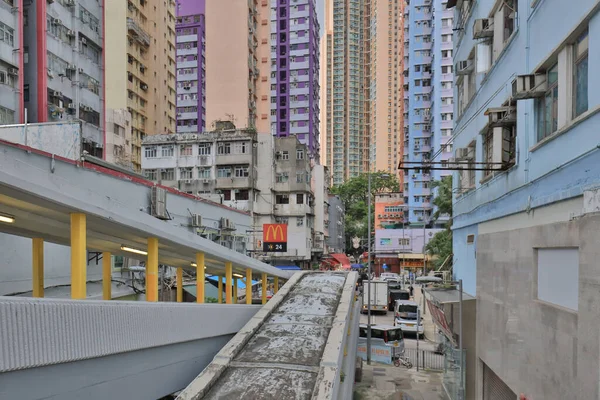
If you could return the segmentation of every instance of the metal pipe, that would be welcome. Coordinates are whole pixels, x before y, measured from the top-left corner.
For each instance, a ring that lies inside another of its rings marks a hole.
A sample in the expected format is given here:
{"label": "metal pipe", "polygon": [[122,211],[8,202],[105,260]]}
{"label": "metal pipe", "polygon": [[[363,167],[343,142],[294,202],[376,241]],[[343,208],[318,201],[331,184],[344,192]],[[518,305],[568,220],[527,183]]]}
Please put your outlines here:
{"label": "metal pipe", "polygon": [[416,327],[417,325],[416,334],[416,357],[417,371],[419,371],[419,327],[421,315],[420,314],[420,309],[421,308],[417,307],[417,322]]}
{"label": "metal pipe", "polygon": [[459,279],[459,341],[460,361],[461,365],[460,370],[460,394],[459,398],[464,400],[464,367],[463,336],[463,284],[462,279]]}
{"label": "metal pipe", "polygon": [[371,205],[371,171],[369,171],[368,178],[368,233],[367,237],[368,243],[368,268],[367,295],[368,299],[367,306],[367,317],[368,321],[367,332],[367,364],[371,365],[371,271]]}

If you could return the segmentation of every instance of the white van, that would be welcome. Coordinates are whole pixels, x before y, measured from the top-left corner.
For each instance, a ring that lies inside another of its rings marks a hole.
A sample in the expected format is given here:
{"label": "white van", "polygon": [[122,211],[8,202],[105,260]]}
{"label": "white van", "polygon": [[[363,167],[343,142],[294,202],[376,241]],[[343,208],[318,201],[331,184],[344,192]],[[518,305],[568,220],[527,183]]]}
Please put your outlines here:
{"label": "white van", "polygon": [[394,326],[398,326],[405,332],[409,332],[418,333],[421,338],[424,332],[422,321],[422,317],[420,317],[421,321],[417,321],[417,310],[420,308],[416,302],[407,300],[397,300],[394,309]]}
{"label": "white van", "polygon": [[[403,355],[405,347],[403,333],[401,328],[387,325],[371,325],[371,336],[372,344],[388,346],[394,348],[393,353],[396,355]],[[359,324],[359,342],[363,342],[367,340],[367,324]]]}
{"label": "white van", "polygon": [[401,282],[401,278],[399,274],[395,273],[390,273],[384,272],[386,273],[381,273],[379,277],[380,280],[386,280],[384,281],[391,280],[395,280],[399,282]]}

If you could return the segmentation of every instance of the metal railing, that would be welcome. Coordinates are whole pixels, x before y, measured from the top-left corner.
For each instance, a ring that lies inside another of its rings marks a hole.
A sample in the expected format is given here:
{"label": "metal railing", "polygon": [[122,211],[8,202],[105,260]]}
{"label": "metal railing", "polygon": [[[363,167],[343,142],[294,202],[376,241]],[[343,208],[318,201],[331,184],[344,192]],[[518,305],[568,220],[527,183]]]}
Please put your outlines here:
{"label": "metal railing", "polygon": [[444,355],[435,353],[435,352],[428,350],[418,350],[414,348],[405,349],[405,355],[411,362],[415,368],[424,369],[434,371],[444,371]]}

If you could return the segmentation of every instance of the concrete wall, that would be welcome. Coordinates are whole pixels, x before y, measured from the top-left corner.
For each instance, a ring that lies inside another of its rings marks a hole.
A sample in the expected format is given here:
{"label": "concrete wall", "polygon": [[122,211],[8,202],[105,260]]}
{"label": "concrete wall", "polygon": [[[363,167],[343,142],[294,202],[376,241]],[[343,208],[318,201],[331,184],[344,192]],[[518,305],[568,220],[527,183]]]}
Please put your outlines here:
{"label": "concrete wall", "polygon": [[23,125],[18,125],[0,126],[0,139],[30,147],[73,160],[78,160],[81,155],[82,138],[81,125],[79,122],[66,122],[64,123],[38,123]]}
{"label": "concrete wall", "polygon": [[342,202],[338,196],[330,195],[329,198],[329,237],[327,241],[327,244],[330,249],[330,253],[345,253],[346,246],[345,229],[345,220],[344,207]]}
{"label": "concrete wall", "polygon": [[[556,398],[583,399],[597,398],[599,394],[599,380],[597,372],[600,367],[600,349],[596,335],[600,327],[600,310],[595,306],[598,297],[597,284],[599,276],[596,266],[599,246],[597,233],[600,222],[600,214],[589,214],[569,222],[563,222],[479,235],[477,246],[478,251],[477,264],[477,345],[478,357],[486,364],[516,393],[524,393],[532,398],[552,399]],[[579,294],[578,311],[573,311],[537,299],[537,265],[536,248],[553,248],[558,247],[574,247],[579,249],[579,265],[564,265],[564,279],[576,279],[576,275],[569,272],[573,268],[579,268]]]}

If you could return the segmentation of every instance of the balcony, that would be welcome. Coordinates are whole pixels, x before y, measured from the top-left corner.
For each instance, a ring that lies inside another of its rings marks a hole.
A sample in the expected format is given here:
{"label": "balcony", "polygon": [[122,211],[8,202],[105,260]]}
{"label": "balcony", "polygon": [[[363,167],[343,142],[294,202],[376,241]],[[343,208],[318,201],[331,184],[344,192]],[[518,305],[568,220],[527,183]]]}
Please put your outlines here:
{"label": "balcony", "polygon": [[248,177],[228,177],[224,178],[216,178],[216,189],[235,189],[250,188],[254,186],[251,183],[251,179]]}
{"label": "balcony", "polygon": [[215,158],[216,158],[216,165],[231,165],[248,164],[252,164],[252,156],[251,152],[246,154],[227,154],[225,155],[221,154],[217,154]]}
{"label": "balcony", "polygon": [[128,17],[127,20],[127,29],[138,42],[144,46],[150,46],[150,38],[149,34],[144,31],[132,18]]}

